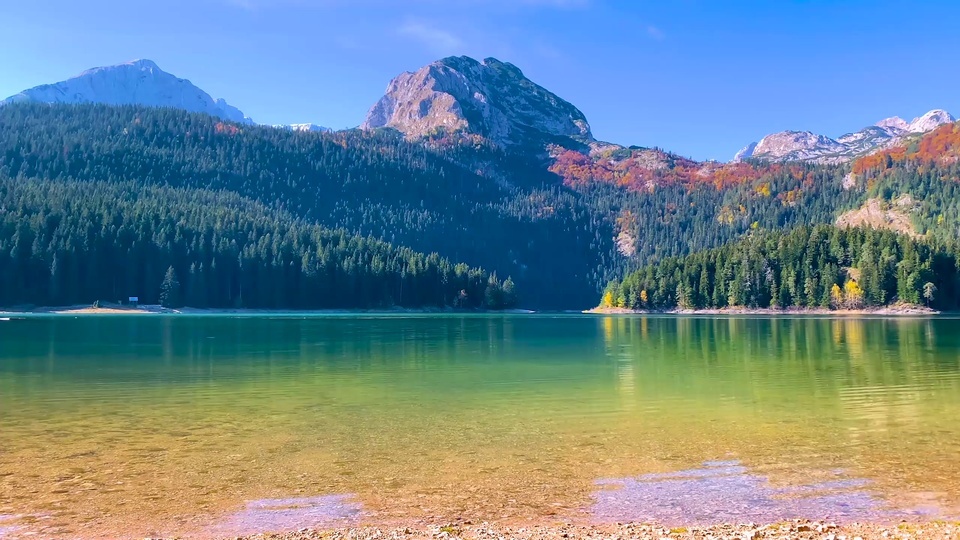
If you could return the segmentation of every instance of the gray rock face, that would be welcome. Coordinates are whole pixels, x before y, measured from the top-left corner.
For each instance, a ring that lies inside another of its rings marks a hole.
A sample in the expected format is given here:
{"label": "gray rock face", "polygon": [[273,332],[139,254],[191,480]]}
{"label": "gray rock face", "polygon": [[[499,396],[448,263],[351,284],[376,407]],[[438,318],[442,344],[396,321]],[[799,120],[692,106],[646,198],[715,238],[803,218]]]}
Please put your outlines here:
{"label": "gray rock face", "polygon": [[735,154],[733,161],[738,162],[744,159],[752,157],[754,155],[758,142],[752,142]]}
{"label": "gray rock face", "polygon": [[567,137],[585,141],[593,140],[589,125],[583,113],[571,104],[526,78],[517,67],[490,57],[480,62],[468,57],[451,57],[437,61],[414,72],[403,73],[391,81],[384,96],[371,108],[361,128],[366,129],[386,127],[395,128],[411,138],[420,138],[442,131],[462,131],[480,135],[500,145],[505,146],[558,137]]}
{"label": "gray rock face", "polygon": [[232,121],[243,123],[253,123],[241,111],[220,99],[214,100],[210,95],[187,80],[179,78],[160,69],[157,64],[149,60],[138,60],[128,63],[91,69],[65,81],[31,88],[0,102],[0,106],[10,103],[31,102],[77,104],[82,103],[99,103],[111,105],[138,105],[180,108],[188,111],[208,114]]}
{"label": "gray rock face", "polygon": [[827,137],[806,131],[799,132],[795,131],[787,131],[765,136],[757,145],[754,150],[754,156],[768,156],[773,159],[784,160],[806,160],[819,155],[836,153],[844,149],[841,144]]}
{"label": "gray rock face", "polygon": [[757,143],[752,143],[736,154],[734,162],[749,158],[756,158],[774,161],[810,161],[822,163],[836,163],[848,161],[860,156],[898,144],[908,135],[928,132],[944,124],[956,121],[954,117],[943,110],[935,109],[909,122],[897,117],[888,118],[854,133],[849,133],[835,139],[809,132],[786,131],[767,135]]}

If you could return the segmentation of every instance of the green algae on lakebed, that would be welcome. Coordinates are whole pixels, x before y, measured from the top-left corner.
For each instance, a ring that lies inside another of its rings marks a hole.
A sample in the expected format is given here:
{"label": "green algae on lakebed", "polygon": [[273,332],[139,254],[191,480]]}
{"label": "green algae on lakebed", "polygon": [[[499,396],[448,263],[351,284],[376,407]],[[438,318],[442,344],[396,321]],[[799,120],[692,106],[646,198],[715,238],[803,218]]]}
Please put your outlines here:
{"label": "green algae on lakebed", "polygon": [[[309,507],[317,521],[350,519],[358,523],[455,519],[519,521],[617,519],[601,512],[597,503],[619,493],[620,517],[650,504],[626,488],[651,476],[700,470],[705,462],[736,462],[748,477],[737,486],[762,485],[776,493],[843,480],[842,488],[882,510],[956,516],[960,493],[960,371],[960,319],[919,319],[444,315],[320,316],[33,317],[0,322],[0,514],[15,516],[0,526],[67,536],[169,536],[221,530],[261,501],[349,501],[348,506],[279,506],[284,512]],[[273,514],[264,527],[285,528]]]}

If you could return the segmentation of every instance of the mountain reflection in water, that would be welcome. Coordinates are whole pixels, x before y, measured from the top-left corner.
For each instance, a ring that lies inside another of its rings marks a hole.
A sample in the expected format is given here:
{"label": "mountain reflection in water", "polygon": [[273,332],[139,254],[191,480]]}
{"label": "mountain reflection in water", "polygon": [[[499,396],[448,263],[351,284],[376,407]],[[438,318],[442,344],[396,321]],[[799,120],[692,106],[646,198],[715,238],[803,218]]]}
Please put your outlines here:
{"label": "mountain reflection in water", "polygon": [[264,499],[248,502],[244,509],[228,516],[224,521],[214,526],[211,532],[225,536],[250,535],[265,531],[281,532],[310,527],[320,527],[348,523],[360,516],[360,505],[354,501],[352,496],[342,495],[326,495],[306,498]]}
{"label": "mountain reflection in water", "polygon": [[905,518],[934,517],[937,509],[921,508],[906,510],[890,508],[864,488],[869,484],[868,480],[847,478],[793,487],[773,487],[766,477],[751,472],[738,461],[707,461],[702,468],[628,478],[604,480],[597,483],[604,488],[596,493],[591,513],[599,521],[657,521],[668,525],[681,524],[709,525],[730,522],[738,523],[753,522],[767,523],[790,519],[826,519],[841,522],[886,522]]}

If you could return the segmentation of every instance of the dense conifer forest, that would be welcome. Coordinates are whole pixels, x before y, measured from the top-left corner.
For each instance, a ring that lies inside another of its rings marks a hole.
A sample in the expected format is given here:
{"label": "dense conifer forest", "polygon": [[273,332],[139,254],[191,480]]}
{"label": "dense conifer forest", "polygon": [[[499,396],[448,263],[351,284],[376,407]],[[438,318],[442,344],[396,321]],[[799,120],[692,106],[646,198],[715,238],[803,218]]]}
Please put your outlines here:
{"label": "dense conifer forest", "polygon": [[802,227],[786,232],[756,232],[735,243],[677,258],[669,258],[630,274],[622,280],[609,283],[600,306],[636,309],[693,309],[730,307],[777,308],[797,307],[859,309],[896,303],[922,304],[941,309],[957,309],[960,305],[960,279],[957,256],[936,243],[923,242],[895,232],[861,228],[842,229],[820,224],[814,227]]}
{"label": "dense conifer forest", "polygon": [[59,182],[0,179],[0,305],[67,305],[100,301],[116,302],[137,295],[141,302],[176,307],[264,308],[287,309],[421,307],[504,308],[515,303],[513,283],[464,264],[456,264],[435,254],[426,255],[370,238],[313,225],[229,192],[141,185],[131,182]]}

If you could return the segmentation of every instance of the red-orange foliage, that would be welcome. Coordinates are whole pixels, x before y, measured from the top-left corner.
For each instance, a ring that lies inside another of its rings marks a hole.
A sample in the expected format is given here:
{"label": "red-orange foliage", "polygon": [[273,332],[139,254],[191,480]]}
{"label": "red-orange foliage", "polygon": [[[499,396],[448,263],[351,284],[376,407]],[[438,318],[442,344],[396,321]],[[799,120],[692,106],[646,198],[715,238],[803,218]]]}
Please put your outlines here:
{"label": "red-orange foliage", "polygon": [[768,174],[775,174],[786,171],[795,178],[802,179],[805,173],[803,167],[797,165],[734,163],[698,162],[653,149],[631,150],[628,156],[613,157],[613,153],[595,159],[577,151],[565,150],[558,154],[549,170],[562,178],[565,185],[572,187],[582,187],[594,182],[610,183],[631,190],[648,191],[660,186],[678,184],[689,186],[708,184],[720,189],[753,182]]}
{"label": "red-orange foliage", "polygon": [[892,148],[870,155],[862,157],[855,161],[852,170],[854,174],[864,174],[871,171],[882,171],[890,168],[899,163],[908,162],[946,164],[956,162],[960,157],[960,123],[954,123],[944,125],[923,136],[916,145],[905,145]]}
{"label": "red-orange foliage", "polygon": [[218,122],[215,126],[215,132],[218,134],[224,134],[232,136],[240,133],[240,129],[236,125],[228,124],[222,122]]}
{"label": "red-orange foliage", "polygon": [[613,172],[603,164],[596,162],[588,156],[573,150],[565,150],[556,157],[554,164],[548,169],[563,178],[564,184],[571,187],[577,187],[585,185],[593,181],[613,181]]}

